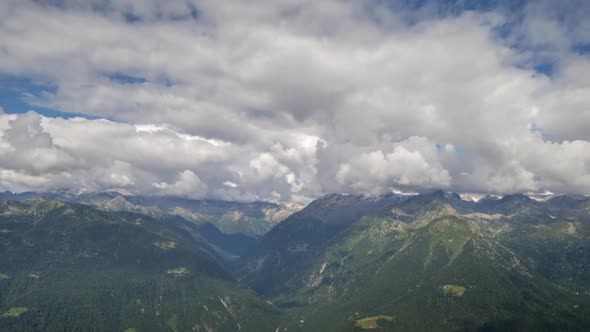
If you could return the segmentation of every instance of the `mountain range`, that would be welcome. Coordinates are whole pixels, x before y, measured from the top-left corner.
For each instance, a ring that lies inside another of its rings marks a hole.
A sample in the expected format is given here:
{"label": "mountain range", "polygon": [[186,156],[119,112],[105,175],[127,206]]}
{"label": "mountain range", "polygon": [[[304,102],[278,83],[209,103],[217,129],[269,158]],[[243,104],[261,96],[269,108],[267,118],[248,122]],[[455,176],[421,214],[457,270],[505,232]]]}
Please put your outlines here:
{"label": "mountain range", "polygon": [[[590,198],[563,195],[541,203],[523,195],[511,195],[498,199],[489,198],[474,202],[464,201],[457,195],[439,191],[402,199],[396,196],[375,198],[355,196],[330,195],[312,203],[314,210],[329,211],[342,200],[353,200],[355,204],[345,204],[358,211],[357,206],[372,206],[378,200],[380,206],[353,221],[339,218],[338,231],[325,233],[324,229],[334,224],[327,213],[326,219],[316,218],[302,233],[301,228],[308,212],[307,208],[287,219],[269,233],[240,260],[240,274],[246,283],[280,307],[286,308],[299,319],[294,325],[304,330],[338,330],[355,329],[355,324],[372,317],[387,317],[380,320],[383,329],[395,331],[530,330],[587,330],[590,286]],[[345,207],[338,207],[336,213],[347,214]],[[321,240],[304,234],[322,234]]]}
{"label": "mountain range", "polygon": [[250,237],[259,237],[267,232],[278,223],[303,207],[296,204],[281,204],[266,202],[240,202],[213,200],[200,200],[170,196],[146,196],[126,195],[116,192],[105,192],[81,194],[75,194],[65,190],[61,190],[54,193],[42,193],[32,192],[14,193],[7,191],[0,193],[0,199],[23,201],[35,198],[85,204],[102,210],[134,212],[148,215],[158,218],[173,216],[179,216],[199,224],[211,223],[222,232],[228,234],[243,234]]}
{"label": "mountain range", "polygon": [[[590,197],[565,194],[540,200],[521,194],[464,201],[459,194],[437,191],[411,196],[392,194],[380,196],[331,194],[317,199],[298,212],[274,203],[240,203],[160,197],[140,197],[109,193],[60,198],[58,194],[0,194],[0,330],[32,331],[65,330],[192,331],[590,331],[590,239]],[[233,222],[250,225],[228,229],[219,217],[237,211],[244,215]],[[177,212],[181,208],[206,217],[201,219]],[[274,227],[256,228],[254,222],[274,223]],[[283,212],[284,220],[269,218]]]}

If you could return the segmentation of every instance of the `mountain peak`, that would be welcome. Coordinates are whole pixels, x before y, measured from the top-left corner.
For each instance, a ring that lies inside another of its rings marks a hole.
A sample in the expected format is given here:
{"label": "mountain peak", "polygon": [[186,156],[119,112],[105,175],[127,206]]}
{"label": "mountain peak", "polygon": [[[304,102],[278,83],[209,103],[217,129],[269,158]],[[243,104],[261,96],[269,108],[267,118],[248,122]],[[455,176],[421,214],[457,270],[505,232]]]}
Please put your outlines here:
{"label": "mountain peak", "polygon": [[454,199],[461,200],[461,196],[458,194],[454,192],[449,192],[439,189],[434,191],[421,194],[422,195],[426,197],[446,199]]}
{"label": "mountain peak", "polygon": [[505,202],[512,201],[520,201],[525,202],[532,201],[532,199],[528,196],[524,194],[520,193],[515,193],[517,194],[512,194],[506,195],[502,197],[501,201]]}

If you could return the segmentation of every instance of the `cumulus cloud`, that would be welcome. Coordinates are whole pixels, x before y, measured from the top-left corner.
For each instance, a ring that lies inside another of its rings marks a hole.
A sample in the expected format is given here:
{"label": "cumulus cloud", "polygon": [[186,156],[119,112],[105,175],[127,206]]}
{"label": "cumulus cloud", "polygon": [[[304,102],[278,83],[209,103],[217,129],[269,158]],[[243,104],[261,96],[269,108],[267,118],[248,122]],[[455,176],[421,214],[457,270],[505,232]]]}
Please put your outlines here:
{"label": "cumulus cloud", "polygon": [[69,154],[53,143],[51,136],[42,128],[41,123],[42,118],[36,113],[32,112],[28,112],[8,121],[8,127],[3,133],[3,138],[0,150],[0,156],[3,167],[10,169],[21,171],[34,175],[43,174],[52,174],[69,171],[77,165],[76,157]]}
{"label": "cumulus cloud", "polygon": [[381,192],[398,188],[427,188],[448,188],[451,183],[449,172],[439,162],[435,145],[424,138],[412,137],[407,141],[396,143],[390,152],[384,152],[380,150],[361,154],[351,161],[340,165],[336,177],[339,182],[349,184],[354,188],[360,191],[370,192],[372,191]]}
{"label": "cumulus cloud", "polygon": [[[304,201],[327,192],[377,192],[442,188],[459,191],[505,193],[524,191],[587,192],[589,178],[590,110],[590,59],[579,48],[588,44],[588,26],[584,18],[590,7],[578,1],[526,3],[515,16],[512,7],[460,8],[458,3],[443,9],[437,1],[410,9],[404,1],[312,1],[304,0],[229,2],[198,0],[169,2],[113,0],[39,2],[10,0],[0,3],[0,74],[28,78],[45,87],[25,98],[32,108],[41,107],[100,118],[52,118],[33,113],[14,115],[0,113],[0,186],[13,190],[70,187],[80,190],[124,189],[132,192],[244,200]],[[537,70],[550,63],[551,72]]]}
{"label": "cumulus cloud", "polygon": [[206,194],[208,189],[206,184],[204,184],[201,180],[196,174],[189,170],[185,170],[179,174],[175,182],[170,184],[165,182],[157,183],[153,183],[153,186],[161,190],[161,193],[166,195],[181,196],[185,196],[191,198],[202,198]]}
{"label": "cumulus cloud", "polygon": [[[286,200],[300,192],[301,188],[297,186],[295,171],[282,163],[280,159],[295,166],[302,165],[305,159],[305,150],[294,152],[293,148],[277,151],[277,157],[270,153],[253,153],[249,147],[182,133],[162,126],[148,125],[135,125],[102,120],[48,118],[32,112],[17,115],[5,114],[0,115],[0,128],[4,128],[0,142],[0,184],[3,188],[17,191],[28,190],[51,190],[70,188],[83,192],[89,191],[122,190],[127,192],[160,195],[172,195],[199,198],[207,197],[236,200]],[[291,143],[286,139],[285,147]],[[293,144],[307,144],[293,141]]]}

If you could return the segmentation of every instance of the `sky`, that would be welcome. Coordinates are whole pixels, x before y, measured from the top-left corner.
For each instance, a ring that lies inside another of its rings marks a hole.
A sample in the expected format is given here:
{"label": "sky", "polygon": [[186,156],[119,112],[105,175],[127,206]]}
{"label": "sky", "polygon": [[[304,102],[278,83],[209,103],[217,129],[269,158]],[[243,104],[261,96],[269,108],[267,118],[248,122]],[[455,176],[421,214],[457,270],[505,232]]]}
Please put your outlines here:
{"label": "sky", "polygon": [[483,194],[542,192],[590,194],[590,26],[588,1],[400,0],[262,0],[240,1],[196,0],[2,0],[0,6],[0,191],[52,191],[65,188],[77,192],[116,190],[127,193],[247,201],[304,202],[330,192],[380,194],[393,191],[420,192],[436,189]]}

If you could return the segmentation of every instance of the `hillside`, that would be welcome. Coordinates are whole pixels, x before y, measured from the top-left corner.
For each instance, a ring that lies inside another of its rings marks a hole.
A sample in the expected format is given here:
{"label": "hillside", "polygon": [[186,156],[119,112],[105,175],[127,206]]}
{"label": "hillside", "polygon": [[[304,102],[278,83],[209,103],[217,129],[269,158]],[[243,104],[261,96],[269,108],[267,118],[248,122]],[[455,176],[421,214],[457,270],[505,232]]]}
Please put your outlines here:
{"label": "hillside", "polygon": [[287,279],[301,270],[301,264],[307,264],[309,259],[313,259],[326,242],[359,218],[370,213],[393,207],[403,199],[395,194],[377,197],[331,194],[314,201],[302,210],[292,215],[274,228],[246,253],[239,264],[240,274],[248,284],[259,292],[268,295],[276,294],[285,291]]}
{"label": "hillside", "polygon": [[[395,331],[424,331],[493,330],[579,331],[589,329],[590,288],[588,282],[590,231],[587,199],[566,204],[551,200],[543,204],[520,196],[508,197],[492,204],[486,201],[479,203],[462,201],[458,196],[437,192],[408,198],[391,208],[384,209],[361,218],[321,241],[303,256],[291,260],[283,276],[277,278],[264,266],[268,258],[245,256],[242,261],[245,278],[252,286],[270,297],[272,302],[287,310],[295,319],[288,329],[315,330],[362,330],[366,326]],[[281,236],[273,231],[259,244],[272,243],[275,247],[266,251],[270,253],[289,251],[289,241],[272,240]]]}
{"label": "hillside", "polygon": [[590,234],[590,199],[584,196],[558,196],[539,201],[522,194],[467,202],[455,194],[438,191],[412,196],[326,195],[286,219],[258,240],[243,234],[225,234],[210,223],[196,223],[177,215],[164,214],[156,217],[142,213],[108,211],[83,204],[48,200],[35,196],[16,201],[0,201],[0,330],[13,331],[77,330],[182,331],[493,331],[585,331],[590,329]]}
{"label": "hillside", "polygon": [[215,250],[199,235],[144,215],[100,211],[88,206],[38,199],[22,203],[0,200],[0,331],[55,331],[59,330],[134,331],[180,331],[213,329],[217,331],[256,330],[271,330],[277,321],[278,313],[252,292],[239,286],[233,277],[218,264]]}

